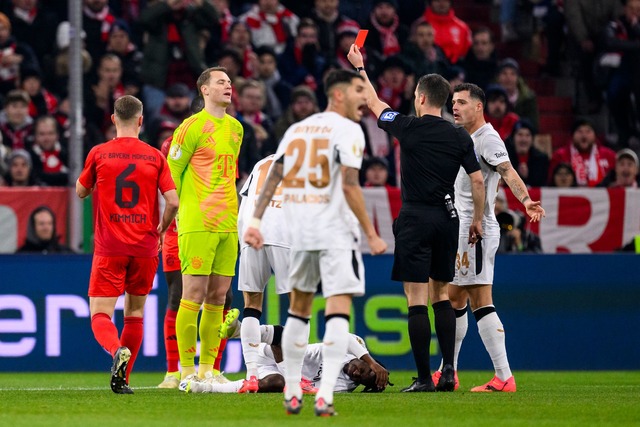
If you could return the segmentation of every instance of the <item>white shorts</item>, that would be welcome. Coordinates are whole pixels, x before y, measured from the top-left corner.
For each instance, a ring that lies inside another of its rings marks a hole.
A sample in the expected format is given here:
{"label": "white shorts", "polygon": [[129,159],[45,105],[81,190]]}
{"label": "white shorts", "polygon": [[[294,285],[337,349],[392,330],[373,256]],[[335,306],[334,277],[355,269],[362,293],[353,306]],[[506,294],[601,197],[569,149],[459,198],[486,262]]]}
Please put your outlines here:
{"label": "white shorts", "polygon": [[273,271],[275,276],[276,294],[285,294],[290,292],[289,283],[289,265],[290,249],[282,247],[266,245],[260,250],[256,250],[250,247],[246,247],[241,251],[240,258],[238,285],[239,290],[245,292],[259,292],[263,294]]}
{"label": "white shorts", "polygon": [[319,284],[322,283],[322,293],[325,298],[336,295],[347,294],[358,296],[364,295],[365,288],[364,279],[364,267],[361,254],[358,250],[344,249],[330,249],[315,251],[291,251],[290,277],[290,287],[305,292],[316,292]]}
{"label": "white shorts", "polygon": [[495,257],[498,248],[500,237],[486,236],[478,243],[471,247],[468,242],[468,235],[461,236],[459,238],[458,250],[456,256],[455,275],[452,284],[460,286],[477,285],[493,285]]}
{"label": "white shorts", "polygon": [[[258,374],[258,378],[259,380],[263,379],[269,375],[277,374],[278,375],[284,376],[282,371],[279,368],[275,360],[271,355],[267,355],[265,350],[270,346],[264,343],[260,343],[258,350],[258,354],[259,354],[257,362]],[[271,351],[268,352],[271,354]]]}

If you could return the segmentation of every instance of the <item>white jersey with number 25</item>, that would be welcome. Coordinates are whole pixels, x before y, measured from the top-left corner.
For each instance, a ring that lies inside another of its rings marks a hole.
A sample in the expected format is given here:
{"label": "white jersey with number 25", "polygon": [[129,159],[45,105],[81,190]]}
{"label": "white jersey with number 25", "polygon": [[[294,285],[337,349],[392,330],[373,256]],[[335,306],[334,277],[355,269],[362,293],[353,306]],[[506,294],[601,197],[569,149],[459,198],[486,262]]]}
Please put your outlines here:
{"label": "white jersey with number 25", "polygon": [[321,112],[291,126],[285,134],[278,148],[275,158],[284,157],[283,179],[282,183],[285,218],[291,234],[292,250],[352,249],[355,239],[352,214],[343,193],[341,167],[345,166],[357,169],[361,167],[365,143],[363,131],[358,124],[334,112]]}

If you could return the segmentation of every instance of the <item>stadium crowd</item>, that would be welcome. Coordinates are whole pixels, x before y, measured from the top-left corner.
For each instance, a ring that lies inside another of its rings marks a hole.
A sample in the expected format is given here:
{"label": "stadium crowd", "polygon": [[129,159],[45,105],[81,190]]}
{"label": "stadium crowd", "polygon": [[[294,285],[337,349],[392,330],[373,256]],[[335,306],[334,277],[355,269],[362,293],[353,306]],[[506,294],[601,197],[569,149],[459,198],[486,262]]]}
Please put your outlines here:
{"label": "stadium crowd", "polygon": [[[412,113],[413,88],[420,75],[433,72],[444,75],[453,86],[465,82],[475,83],[487,92],[486,117],[506,143],[510,160],[527,186],[637,187],[640,180],[637,151],[640,147],[640,0],[545,0],[541,1],[431,0],[296,1],[286,0],[83,0],[82,62],[84,81],[83,155],[93,147],[115,136],[110,117],[115,99],[128,93],[143,100],[145,118],[142,139],[157,148],[190,113],[189,105],[196,92],[196,79],[209,65],[225,66],[233,83],[233,103],[227,111],[242,123],[244,134],[239,164],[240,186],[258,160],[276,151],[280,138],[289,125],[327,107],[322,82],[328,70],[352,67],[345,56],[360,27],[370,31],[363,50],[367,67],[380,99],[401,113]],[[0,186],[66,186],[69,178],[69,102],[68,93],[70,28],[67,2],[48,0],[0,0],[0,134]],[[576,76],[580,84],[560,133],[548,130],[541,114],[541,102],[527,69],[531,59],[519,53],[534,40],[541,40],[537,61],[541,75],[551,78]],[[399,143],[376,126],[376,118],[368,111],[361,123],[366,139],[365,160],[361,181],[365,184],[367,166],[386,168],[386,186],[399,186]],[[606,103],[611,124],[604,130],[594,114]],[[499,11],[499,23],[480,15],[471,21],[469,10]],[[586,95],[587,114],[574,116]],[[449,101],[444,115],[453,120]],[[466,11],[467,23],[455,11]]]}

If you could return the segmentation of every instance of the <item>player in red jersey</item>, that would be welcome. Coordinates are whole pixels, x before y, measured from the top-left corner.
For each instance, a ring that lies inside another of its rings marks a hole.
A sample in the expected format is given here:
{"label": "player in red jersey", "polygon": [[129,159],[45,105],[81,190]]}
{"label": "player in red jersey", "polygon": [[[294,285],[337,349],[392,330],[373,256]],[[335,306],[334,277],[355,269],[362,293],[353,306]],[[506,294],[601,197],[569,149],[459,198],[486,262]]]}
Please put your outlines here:
{"label": "player in red jersey", "polygon": [[[76,183],[76,192],[81,199],[94,193],[95,219],[95,246],[88,294],[90,299],[91,324],[94,335],[99,344],[114,357],[111,371],[111,390],[119,394],[133,394],[129,384],[129,376],[142,341],[144,304],[151,289],[158,262],[158,254],[163,236],[174,218],[178,208],[178,197],[166,160],[159,151],[138,139],[143,120],[141,102],[133,96],[123,96],[116,100],[112,120],[116,127],[116,138],[93,148],[88,155],[82,172]],[[124,326],[120,338],[112,319],[117,298],[125,292]],[[166,203],[161,222],[159,217],[158,190],[162,193]]]}

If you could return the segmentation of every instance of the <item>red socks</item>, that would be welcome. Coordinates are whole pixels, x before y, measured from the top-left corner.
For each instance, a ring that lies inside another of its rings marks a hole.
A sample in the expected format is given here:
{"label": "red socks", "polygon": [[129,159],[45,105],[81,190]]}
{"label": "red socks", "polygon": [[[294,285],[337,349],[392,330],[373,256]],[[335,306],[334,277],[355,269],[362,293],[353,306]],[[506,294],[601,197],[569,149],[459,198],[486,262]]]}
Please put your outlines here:
{"label": "red socks", "polygon": [[143,337],[143,318],[130,316],[128,317],[124,317],[124,325],[120,339],[122,346],[128,347],[131,352],[131,357],[127,366],[126,379],[127,385],[129,382],[129,376],[139,351]]}
{"label": "red socks", "polygon": [[164,337],[167,365],[167,372],[178,372],[179,353],[176,334],[176,327],[175,329],[177,311],[167,309],[164,320]]}
{"label": "red socks", "polygon": [[118,337],[118,332],[110,317],[105,313],[98,313],[91,317],[91,327],[96,341],[107,351],[113,356],[117,350],[121,345],[120,341]]}

